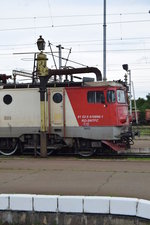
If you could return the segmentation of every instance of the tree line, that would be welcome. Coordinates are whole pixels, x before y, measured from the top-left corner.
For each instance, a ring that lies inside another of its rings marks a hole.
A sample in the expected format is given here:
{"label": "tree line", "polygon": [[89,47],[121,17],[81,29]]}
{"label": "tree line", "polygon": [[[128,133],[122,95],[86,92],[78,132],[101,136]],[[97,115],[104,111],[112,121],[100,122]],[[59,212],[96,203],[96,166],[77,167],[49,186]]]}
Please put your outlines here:
{"label": "tree line", "polygon": [[[136,105],[137,109],[138,110],[140,111],[139,118],[139,119],[141,123],[143,122],[144,124],[145,118],[145,111],[146,109],[150,109],[150,94],[149,92],[147,96],[146,94],[146,99],[142,98],[139,97],[136,101]],[[134,107],[134,102],[132,101],[133,109]]]}

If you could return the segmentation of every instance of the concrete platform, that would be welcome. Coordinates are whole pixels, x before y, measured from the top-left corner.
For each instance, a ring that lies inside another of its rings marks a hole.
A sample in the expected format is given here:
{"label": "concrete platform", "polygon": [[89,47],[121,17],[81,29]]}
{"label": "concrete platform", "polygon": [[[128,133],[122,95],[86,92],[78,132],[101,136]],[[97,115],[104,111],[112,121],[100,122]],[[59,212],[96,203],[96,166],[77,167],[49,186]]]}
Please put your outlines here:
{"label": "concrete platform", "polygon": [[126,160],[88,159],[81,159],[69,157],[53,157],[45,159],[29,157],[16,157],[6,158],[0,157],[0,193],[9,193],[38,194],[61,195],[80,195],[124,197],[131,197],[150,200],[150,193],[149,189],[150,185],[150,159],[145,160],[133,159]]}
{"label": "concrete platform", "polygon": [[150,201],[134,198],[119,198],[115,197],[85,196],[69,196],[37,195],[15,194],[0,194],[0,203],[1,207],[0,214],[0,225],[15,225],[13,224],[22,225],[34,225],[41,224],[48,225],[52,224],[59,225],[89,225],[93,224],[97,225],[102,224],[117,225],[133,225],[137,224],[146,225],[150,224]]}

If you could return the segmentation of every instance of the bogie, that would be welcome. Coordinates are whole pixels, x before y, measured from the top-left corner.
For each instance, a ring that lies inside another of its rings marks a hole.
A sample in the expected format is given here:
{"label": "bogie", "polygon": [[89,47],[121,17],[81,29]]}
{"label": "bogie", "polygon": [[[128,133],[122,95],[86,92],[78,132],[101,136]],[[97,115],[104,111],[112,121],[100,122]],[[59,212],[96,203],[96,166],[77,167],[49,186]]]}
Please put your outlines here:
{"label": "bogie", "polygon": [[84,157],[89,157],[93,156],[96,152],[97,149],[92,146],[92,142],[91,140],[81,139],[76,139],[75,142],[75,151],[79,156]]}
{"label": "bogie", "polygon": [[0,138],[0,154],[7,156],[13,155],[15,152],[16,154],[16,152],[18,148],[18,140],[15,138]]}

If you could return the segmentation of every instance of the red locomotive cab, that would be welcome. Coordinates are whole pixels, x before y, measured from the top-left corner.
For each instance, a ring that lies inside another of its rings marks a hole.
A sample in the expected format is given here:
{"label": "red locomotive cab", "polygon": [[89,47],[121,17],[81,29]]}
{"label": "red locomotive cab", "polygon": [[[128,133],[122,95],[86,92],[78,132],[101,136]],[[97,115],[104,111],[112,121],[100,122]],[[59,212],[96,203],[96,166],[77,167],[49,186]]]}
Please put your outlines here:
{"label": "red locomotive cab", "polygon": [[125,89],[119,84],[109,82],[109,86],[107,83],[107,85],[102,83],[101,86],[93,86],[71,89],[73,88],[67,88],[67,93],[71,103],[74,112],[79,125],[80,126],[108,126],[106,127],[113,126],[125,126],[129,125],[128,107]]}

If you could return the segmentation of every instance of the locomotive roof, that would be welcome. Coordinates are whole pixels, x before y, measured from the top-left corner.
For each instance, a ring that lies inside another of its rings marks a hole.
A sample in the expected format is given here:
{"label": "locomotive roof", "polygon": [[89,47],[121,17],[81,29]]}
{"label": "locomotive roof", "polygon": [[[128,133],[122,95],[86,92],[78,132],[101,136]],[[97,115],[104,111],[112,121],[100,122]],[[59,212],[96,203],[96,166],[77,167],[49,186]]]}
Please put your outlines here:
{"label": "locomotive roof", "polygon": [[122,87],[122,83],[117,82],[113,81],[98,81],[96,82],[85,82],[85,85],[83,86],[97,86],[95,87],[99,86],[103,86],[118,87]]}
{"label": "locomotive roof", "polygon": [[[55,82],[47,83],[47,87],[102,87],[106,86],[113,87],[121,87],[123,86],[123,82],[117,81],[119,82],[111,81],[97,81],[95,82]],[[21,83],[17,84],[5,84],[0,86],[1,89],[5,89],[18,88],[39,88],[40,86],[40,84],[38,83],[34,84],[30,83]]]}

